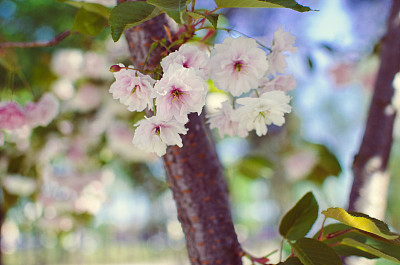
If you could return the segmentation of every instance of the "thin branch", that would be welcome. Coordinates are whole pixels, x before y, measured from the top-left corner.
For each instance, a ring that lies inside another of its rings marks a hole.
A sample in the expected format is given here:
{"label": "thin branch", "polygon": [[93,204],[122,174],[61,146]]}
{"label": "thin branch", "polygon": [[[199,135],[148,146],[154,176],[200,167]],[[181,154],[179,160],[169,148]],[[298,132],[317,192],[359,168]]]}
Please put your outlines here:
{"label": "thin branch", "polygon": [[0,43],[0,48],[26,48],[43,47],[47,47],[56,45],[67,37],[71,35],[71,31],[70,30],[66,30],[53,38],[49,41],[45,42],[41,42],[37,41],[33,42],[10,42]]}

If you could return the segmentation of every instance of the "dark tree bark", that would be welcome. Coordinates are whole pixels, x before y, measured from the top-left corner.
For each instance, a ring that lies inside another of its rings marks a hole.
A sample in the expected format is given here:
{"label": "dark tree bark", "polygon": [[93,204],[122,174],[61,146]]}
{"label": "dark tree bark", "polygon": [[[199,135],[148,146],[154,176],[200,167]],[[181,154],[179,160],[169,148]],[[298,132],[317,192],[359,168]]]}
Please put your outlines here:
{"label": "dark tree bark", "polygon": [[[354,180],[351,191],[349,205],[349,210],[366,211],[369,197],[372,202],[378,198],[385,197],[385,185],[388,186],[389,180],[389,175],[386,171],[392,144],[392,135],[395,113],[391,103],[394,92],[392,83],[396,73],[400,71],[400,20],[399,16],[400,8],[400,1],[393,0],[390,15],[387,26],[387,32],[383,39],[381,48],[380,57],[381,64],[379,70],[369,111],[364,136],[358,154],[355,156],[352,169],[353,171]],[[382,184],[381,190],[377,187]],[[384,216],[376,216],[381,219]]]}
{"label": "dark tree bark", "polygon": [[[206,264],[241,265],[242,251],[235,232],[230,211],[227,185],[223,177],[223,169],[215,152],[213,143],[207,136],[202,117],[195,114],[189,114],[189,122],[185,125],[189,130],[187,135],[182,136],[183,148],[173,147],[168,147],[166,155],[164,155],[163,160],[169,186],[172,191],[177,207],[179,220],[185,234],[189,257],[191,264],[202,265]],[[142,65],[153,40],[167,37],[164,28],[166,21],[165,15],[161,15],[137,27],[127,30],[125,34],[129,45],[132,61],[135,66]],[[156,66],[161,60],[160,49],[152,52],[148,64],[149,68]]]}

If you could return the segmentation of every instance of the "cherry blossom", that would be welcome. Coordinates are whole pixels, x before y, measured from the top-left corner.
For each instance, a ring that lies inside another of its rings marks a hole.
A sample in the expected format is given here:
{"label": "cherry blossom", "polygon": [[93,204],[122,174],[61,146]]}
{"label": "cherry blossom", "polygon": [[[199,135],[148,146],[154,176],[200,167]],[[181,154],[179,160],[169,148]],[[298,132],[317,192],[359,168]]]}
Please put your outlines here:
{"label": "cherry blossom", "polygon": [[220,136],[223,139],[224,135],[235,136],[237,135],[241,137],[246,137],[248,134],[247,130],[239,127],[239,122],[232,120],[232,116],[234,112],[233,108],[229,101],[222,102],[222,108],[220,108],[218,112],[207,116],[209,125],[211,129],[217,128]]}
{"label": "cherry blossom", "polygon": [[265,53],[262,49],[258,48],[255,40],[243,37],[240,37],[236,39],[229,37],[224,40],[222,44],[216,44],[215,47],[211,52],[211,76],[217,87],[225,91],[229,92],[234,96],[238,96],[249,91],[253,88],[257,88],[259,79],[263,77],[268,68],[268,64]]}
{"label": "cherry blossom", "polygon": [[296,81],[293,75],[283,75],[281,76],[277,76],[271,80],[267,78],[263,78],[260,82],[259,87],[259,92],[262,93],[269,91],[277,90],[284,91],[289,91],[293,90],[296,86]]}
{"label": "cherry blossom", "polygon": [[138,126],[135,133],[132,143],[140,149],[149,152],[155,152],[159,156],[165,155],[167,145],[177,145],[182,148],[182,140],[179,134],[187,134],[188,129],[184,127],[184,124],[180,123],[174,119],[166,121],[161,119],[157,116],[152,116],[154,117],[144,119],[138,122],[135,126]]}
{"label": "cherry blossom", "polygon": [[284,73],[287,65],[285,59],[286,55],[282,54],[286,51],[293,53],[297,52],[297,48],[293,46],[295,42],[295,37],[288,32],[283,32],[283,28],[281,27],[274,32],[274,37],[271,49],[271,53],[267,56],[269,65],[268,73],[274,75],[278,72],[279,73]]}
{"label": "cherry blossom", "polygon": [[[127,106],[129,111],[143,111],[147,106],[151,111],[153,108],[153,101],[152,92],[153,86],[155,81],[149,76],[143,74],[134,70],[128,69],[122,69],[119,71],[114,73],[116,80],[111,86],[109,92],[113,94],[113,99],[119,99],[121,103]],[[120,66],[124,67],[121,63]]]}
{"label": "cherry blossom", "polygon": [[0,129],[2,129],[13,130],[21,127],[26,124],[26,118],[24,109],[17,103],[15,102],[9,102],[7,103],[0,103]]}
{"label": "cherry blossom", "polygon": [[82,71],[84,60],[84,56],[82,51],[77,49],[64,49],[56,52],[52,58],[51,66],[53,70],[58,76],[72,80],[76,80],[82,76]]}
{"label": "cherry blossom", "polygon": [[196,70],[201,77],[207,80],[209,75],[209,54],[205,51],[202,50],[196,45],[185,44],[180,47],[178,51],[171,53],[161,61],[161,65],[164,71],[167,72],[170,65],[174,63],[181,65],[186,68],[192,68]]}
{"label": "cherry blossom", "polygon": [[169,66],[168,70],[160,80],[155,85],[156,96],[157,116],[166,120],[168,120],[174,117],[178,121],[185,124],[188,120],[187,113],[196,112],[200,115],[205,104],[205,99],[207,91],[207,86],[204,80],[198,76],[193,68],[185,68],[181,65],[174,63]]}
{"label": "cherry blossom", "polygon": [[54,95],[50,93],[46,93],[41,97],[40,101],[36,103],[32,102],[28,102],[25,107],[26,119],[28,125],[32,127],[42,126],[46,126],[58,115],[59,111],[59,102]]}
{"label": "cherry blossom", "polygon": [[289,104],[290,99],[291,98],[281,91],[270,91],[262,94],[260,98],[256,98],[246,97],[237,99],[237,103],[243,105],[235,110],[232,120],[239,122],[239,127],[247,129],[248,131],[255,130],[257,135],[260,136],[267,134],[267,125],[274,124],[278,126],[283,125],[285,121],[284,117],[284,113],[288,113],[292,110]]}

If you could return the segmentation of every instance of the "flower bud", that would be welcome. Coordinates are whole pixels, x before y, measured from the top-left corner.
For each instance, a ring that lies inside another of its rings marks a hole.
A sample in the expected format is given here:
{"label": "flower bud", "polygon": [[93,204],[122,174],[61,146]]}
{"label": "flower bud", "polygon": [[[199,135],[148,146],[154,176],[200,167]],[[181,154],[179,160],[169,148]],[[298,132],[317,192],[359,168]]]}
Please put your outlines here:
{"label": "flower bud", "polygon": [[121,70],[121,66],[117,65],[112,65],[110,68],[110,72],[119,72]]}

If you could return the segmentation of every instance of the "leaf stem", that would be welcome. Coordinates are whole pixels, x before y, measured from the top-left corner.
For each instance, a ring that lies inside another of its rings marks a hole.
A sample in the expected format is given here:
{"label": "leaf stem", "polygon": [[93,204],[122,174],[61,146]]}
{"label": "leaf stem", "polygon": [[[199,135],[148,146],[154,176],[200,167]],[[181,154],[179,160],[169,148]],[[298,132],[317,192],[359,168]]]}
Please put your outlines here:
{"label": "leaf stem", "polygon": [[326,238],[329,239],[331,239],[345,234],[351,232],[355,230],[354,228],[349,228],[351,229],[341,230],[343,231],[338,231],[331,233],[327,234]]}
{"label": "leaf stem", "polygon": [[318,236],[318,240],[321,241],[322,241],[323,233],[324,224],[327,218],[326,215],[322,223],[319,235]]}
{"label": "leaf stem", "polygon": [[283,244],[285,239],[283,238],[282,238],[280,246],[279,255],[279,262],[283,261],[282,260],[282,256]]}

